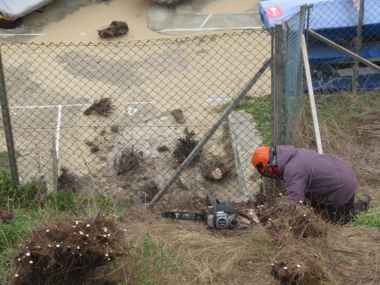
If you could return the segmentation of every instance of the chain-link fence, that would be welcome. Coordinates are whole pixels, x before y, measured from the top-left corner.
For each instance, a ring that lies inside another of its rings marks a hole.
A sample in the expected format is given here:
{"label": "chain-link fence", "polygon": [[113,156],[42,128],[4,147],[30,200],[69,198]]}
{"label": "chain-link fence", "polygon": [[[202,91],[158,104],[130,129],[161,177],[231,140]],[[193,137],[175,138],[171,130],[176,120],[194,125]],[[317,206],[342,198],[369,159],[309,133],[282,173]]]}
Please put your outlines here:
{"label": "chain-link fence", "polygon": [[[362,57],[367,60],[376,64],[380,63],[380,14],[378,13],[380,6],[380,2],[375,0],[335,0],[315,4],[309,7],[307,19],[307,25],[309,29],[334,42],[338,47],[342,47]],[[318,40],[310,35],[308,35],[307,47],[312,77],[314,92],[319,93],[333,93],[345,91],[358,91],[373,90],[380,87],[380,76],[378,72],[367,66],[356,61],[350,56],[335,48]]]}
{"label": "chain-link fence", "polygon": [[[142,41],[124,43],[67,45],[61,44],[17,44],[0,46],[19,176],[22,183],[41,178],[49,191],[69,189],[81,194],[90,195],[101,193],[113,197],[130,198],[138,202],[149,202],[167,183],[189,153],[213,126],[224,110],[244,86],[271,57],[271,37],[267,30],[249,31],[173,39]],[[232,112],[201,150],[194,160],[179,176],[161,201],[168,202],[192,196],[202,196],[206,193],[225,199],[237,197],[250,197],[258,188],[258,179],[249,161],[255,147],[261,143],[261,136],[254,127],[251,116],[243,112]],[[268,68],[259,78],[249,92],[251,96],[271,95],[271,77]],[[1,165],[3,170],[8,167],[6,139],[0,141]],[[6,136],[1,129],[1,137]]]}
{"label": "chain-link fence", "polygon": [[305,22],[306,6],[302,6],[299,13],[296,14],[288,20],[284,22],[284,63],[285,67],[284,74],[284,125],[283,140],[284,144],[290,144],[290,134],[298,115],[301,104],[301,97],[303,94],[303,70],[302,51],[301,46]]}

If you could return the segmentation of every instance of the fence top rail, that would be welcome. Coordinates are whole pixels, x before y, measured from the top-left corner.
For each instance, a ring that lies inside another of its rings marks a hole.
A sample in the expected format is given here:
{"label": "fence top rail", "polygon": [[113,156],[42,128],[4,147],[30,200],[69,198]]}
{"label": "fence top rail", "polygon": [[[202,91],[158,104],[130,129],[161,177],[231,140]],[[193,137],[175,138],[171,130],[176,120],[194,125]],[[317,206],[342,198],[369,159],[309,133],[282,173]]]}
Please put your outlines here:
{"label": "fence top rail", "polygon": [[157,45],[157,42],[161,42],[163,44],[171,44],[174,42],[181,42],[192,41],[196,39],[208,37],[214,37],[235,36],[233,35],[240,36],[243,34],[262,33],[270,33],[275,27],[259,27],[261,28],[246,30],[237,30],[225,31],[210,33],[200,34],[181,36],[162,38],[138,39],[134,40],[134,39],[123,41],[96,42],[82,43],[62,43],[64,42],[56,43],[33,43],[35,42],[27,43],[4,43],[0,44],[0,49],[25,48],[33,48],[48,47],[52,48],[63,47],[80,47],[78,46],[87,47],[108,46],[133,44],[134,45],[147,45],[151,44]]}

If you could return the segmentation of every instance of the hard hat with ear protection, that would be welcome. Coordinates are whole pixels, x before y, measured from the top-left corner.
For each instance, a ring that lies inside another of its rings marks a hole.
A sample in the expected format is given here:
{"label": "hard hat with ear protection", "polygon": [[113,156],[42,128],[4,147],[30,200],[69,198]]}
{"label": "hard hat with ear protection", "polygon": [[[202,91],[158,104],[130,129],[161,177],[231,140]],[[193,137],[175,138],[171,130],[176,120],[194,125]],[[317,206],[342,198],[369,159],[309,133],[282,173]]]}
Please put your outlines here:
{"label": "hard hat with ear protection", "polygon": [[261,175],[266,176],[272,178],[279,173],[278,172],[278,171],[276,159],[276,149],[275,147],[265,146],[259,146],[255,151],[252,157],[252,163],[253,165],[258,171]]}

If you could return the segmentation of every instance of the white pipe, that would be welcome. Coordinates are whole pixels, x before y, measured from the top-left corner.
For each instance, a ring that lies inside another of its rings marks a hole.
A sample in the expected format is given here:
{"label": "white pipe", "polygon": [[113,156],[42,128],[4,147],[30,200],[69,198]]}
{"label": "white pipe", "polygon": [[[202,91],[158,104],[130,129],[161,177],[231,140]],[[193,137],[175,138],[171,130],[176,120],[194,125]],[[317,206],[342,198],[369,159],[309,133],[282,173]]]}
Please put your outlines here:
{"label": "white pipe", "polygon": [[315,102],[311,76],[309,63],[307,51],[305,39],[305,37],[303,34],[302,41],[302,52],[304,64],[305,73],[307,81],[308,89],[309,96],[312,114],[317,144],[318,151],[319,153],[323,153],[321,140],[319,126]]}

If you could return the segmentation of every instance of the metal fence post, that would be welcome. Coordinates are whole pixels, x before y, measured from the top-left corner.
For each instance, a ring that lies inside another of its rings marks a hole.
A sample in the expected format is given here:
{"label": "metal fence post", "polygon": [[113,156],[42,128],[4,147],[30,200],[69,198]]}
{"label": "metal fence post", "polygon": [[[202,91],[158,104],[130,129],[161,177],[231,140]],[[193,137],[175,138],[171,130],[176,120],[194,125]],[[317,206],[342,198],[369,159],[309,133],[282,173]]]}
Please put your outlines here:
{"label": "metal fence post", "polygon": [[16,153],[14,144],[11,124],[9,108],[7,96],[6,92],[2,61],[1,54],[1,48],[0,50],[0,99],[4,128],[6,140],[8,154],[10,166],[11,176],[14,181],[19,182],[19,177],[18,173]]}
{"label": "metal fence post", "polygon": [[[364,16],[364,1],[366,0],[362,0],[360,1],[360,5],[358,19],[357,35],[355,39],[355,48],[356,54],[360,56],[360,54],[362,43],[362,27]],[[358,79],[359,73],[359,63],[360,62],[356,61],[354,62],[353,75],[352,90],[353,92],[357,92]]]}
{"label": "metal fence post", "polygon": [[[280,145],[282,142],[282,113],[283,95],[284,65],[283,42],[283,24],[281,20],[275,21],[274,40],[274,64],[273,68],[274,84],[274,89],[272,93],[272,118],[273,116],[272,125],[272,145]],[[274,180],[274,187],[279,191],[282,187],[282,183],[278,180]]]}
{"label": "metal fence post", "polygon": [[282,21],[275,21],[274,42],[274,67],[273,65],[274,73],[274,89],[272,97],[272,112],[273,116],[272,127],[272,139],[273,145],[277,145],[281,144],[282,124],[282,115],[283,93],[283,73],[284,69],[283,52],[283,34]]}

